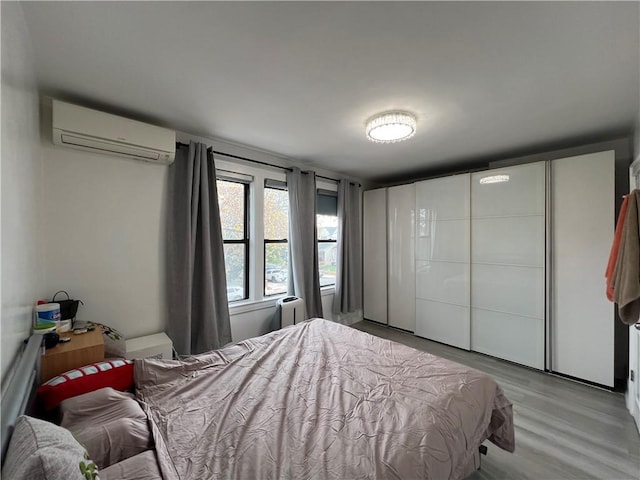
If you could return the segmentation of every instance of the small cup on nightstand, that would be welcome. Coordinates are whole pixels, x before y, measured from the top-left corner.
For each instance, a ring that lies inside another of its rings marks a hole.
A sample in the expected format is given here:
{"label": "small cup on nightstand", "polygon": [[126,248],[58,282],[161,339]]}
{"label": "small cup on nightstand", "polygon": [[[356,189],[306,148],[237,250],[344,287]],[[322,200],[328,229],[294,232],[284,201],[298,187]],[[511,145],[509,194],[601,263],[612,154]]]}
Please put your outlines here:
{"label": "small cup on nightstand", "polygon": [[63,320],[59,322],[59,325],[57,329],[58,333],[62,333],[69,332],[71,329],[71,320]]}

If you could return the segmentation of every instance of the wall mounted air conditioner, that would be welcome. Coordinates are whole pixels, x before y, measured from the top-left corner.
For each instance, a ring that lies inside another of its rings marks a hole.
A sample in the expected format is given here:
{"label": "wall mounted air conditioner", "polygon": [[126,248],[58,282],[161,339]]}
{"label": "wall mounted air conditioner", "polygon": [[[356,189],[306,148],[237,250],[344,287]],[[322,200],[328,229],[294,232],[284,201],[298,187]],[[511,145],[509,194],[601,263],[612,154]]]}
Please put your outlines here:
{"label": "wall mounted air conditioner", "polygon": [[169,164],[173,162],[175,155],[175,131],[147,124],[137,121],[59,101],[53,99],[52,103],[53,115],[53,143],[67,147],[161,164]]}

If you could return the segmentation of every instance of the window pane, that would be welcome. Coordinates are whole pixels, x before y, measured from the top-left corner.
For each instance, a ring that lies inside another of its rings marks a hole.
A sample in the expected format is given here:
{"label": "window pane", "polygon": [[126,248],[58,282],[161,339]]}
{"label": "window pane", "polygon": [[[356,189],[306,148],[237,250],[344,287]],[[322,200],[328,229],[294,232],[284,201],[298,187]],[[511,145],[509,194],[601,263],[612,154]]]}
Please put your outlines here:
{"label": "window pane", "polygon": [[269,188],[264,188],[264,231],[265,239],[277,240],[288,239],[288,192],[284,190]]}
{"label": "window pane", "polygon": [[332,240],[332,242],[318,242],[318,259],[320,275],[320,286],[335,285],[337,254],[337,242],[338,218],[334,215],[325,215],[317,214],[317,220],[318,240]]}
{"label": "window pane", "polygon": [[317,195],[317,213],[322,215],[335,216],[337,215],[337,192],[319,191]]}
{"label": "window pane", "polygon": [[320,285],[323,286],[331,285],[335,284],[337,255],[337,242],[318,242],[318,258],[320,278]]}
{"label": "window pane", "polygon": [[265,295],[270,295],[286,293],[288,284],[288,243],[265,243]]}
{"label": "window pane", "polygon": [[338,216],[321,215],[317,215],[317,220],[318,240],[337,240]]}
{"label": "window pane", "polygon": [[245,268],[245,244],[225,244],[224,247],[226,276],[227,282],[227,293],[228,301],[235,301],[247,298],[245,290],[245,280],[244,276]]}
{"label": "window pane", "polygon": [[245,184],[236,182],[221,180],[217,180],[218,199],[219,203],[223,240],[241,240],[245,238],[244,230],[245,208]]}

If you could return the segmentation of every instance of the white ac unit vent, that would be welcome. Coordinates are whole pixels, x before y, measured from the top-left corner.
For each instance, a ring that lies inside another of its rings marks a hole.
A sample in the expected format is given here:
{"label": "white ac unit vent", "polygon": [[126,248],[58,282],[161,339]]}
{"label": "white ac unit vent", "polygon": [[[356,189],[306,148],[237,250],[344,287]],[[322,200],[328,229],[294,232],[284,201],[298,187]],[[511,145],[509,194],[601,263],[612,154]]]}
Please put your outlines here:
{"label": "white ac unit vent", "polygon": [[67,147],[161,164],[171,164],[175,157],[175,132],[168,129],[59,101],[54,99],[52,103],[53,113],[53,143]]}

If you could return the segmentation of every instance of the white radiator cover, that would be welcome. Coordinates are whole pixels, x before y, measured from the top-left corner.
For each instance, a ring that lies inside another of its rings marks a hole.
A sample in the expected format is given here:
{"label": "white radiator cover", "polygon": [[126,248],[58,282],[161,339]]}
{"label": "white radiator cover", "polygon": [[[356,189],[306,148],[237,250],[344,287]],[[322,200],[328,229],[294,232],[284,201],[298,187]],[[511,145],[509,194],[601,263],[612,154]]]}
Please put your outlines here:
{"label": "white radiator cover", "polygon": [[297,297],[289,297],[291,296],[282,298],[278,302],[281,312],[281,328],[299,323],[305,320],[305,303],[304,299]]}

